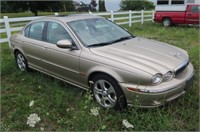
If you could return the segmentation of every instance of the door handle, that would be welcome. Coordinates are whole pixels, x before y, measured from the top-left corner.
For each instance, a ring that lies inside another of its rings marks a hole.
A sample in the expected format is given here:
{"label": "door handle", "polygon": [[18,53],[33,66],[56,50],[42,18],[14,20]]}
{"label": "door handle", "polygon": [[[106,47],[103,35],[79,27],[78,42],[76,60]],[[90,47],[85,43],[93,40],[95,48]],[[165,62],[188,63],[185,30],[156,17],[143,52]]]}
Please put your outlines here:
{"label": "door handle", "polygon": [[188,16],[191,16],[193,14],[188,14]]}

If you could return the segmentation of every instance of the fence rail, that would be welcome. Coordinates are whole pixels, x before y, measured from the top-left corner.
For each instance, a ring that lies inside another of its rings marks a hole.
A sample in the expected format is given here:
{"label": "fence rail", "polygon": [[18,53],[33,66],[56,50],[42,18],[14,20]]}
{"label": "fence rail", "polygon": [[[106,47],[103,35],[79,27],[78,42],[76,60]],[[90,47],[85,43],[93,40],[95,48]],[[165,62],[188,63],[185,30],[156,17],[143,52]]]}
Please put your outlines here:
{"label": "fence rail", "polygon": [[[133,11],[129,10],[131,11],[116,12],[110,11],[112,12],[96,13],[89,12],[89,14],[97,15],[105,17],[119,25],[122,25],[127,24],[131,27],[133,23],[140,22],[141,22],[142,25],[145,21],[153,21],[154,15],[154,11],[142,11],[144,10],[138,11]],[[32,20],[42,17],[43,16],[37,17],[29,17],[13,18],[9,18],[6,16],[4,16],[3,19],[0,19],[0,35],[1,33],[0,43],[9,42],[9,39],[12,33],[13,32],[20,31],[26,23]],[[55,15],[58,15],[58,13],[55,13]]]}

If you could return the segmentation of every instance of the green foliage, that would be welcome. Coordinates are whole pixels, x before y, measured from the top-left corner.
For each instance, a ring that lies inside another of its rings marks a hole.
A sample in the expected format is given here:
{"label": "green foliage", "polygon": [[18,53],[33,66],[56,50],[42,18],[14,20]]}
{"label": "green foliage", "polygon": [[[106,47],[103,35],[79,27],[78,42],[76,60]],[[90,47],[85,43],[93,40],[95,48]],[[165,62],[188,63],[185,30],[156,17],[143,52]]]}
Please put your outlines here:
{"label": "green foliage", "polygon": [[47,11],[51,12],[54,11],[58,12],[63,11],[74,11],[75,9],[74,5],[73,4],[72,0],[68,0],[70,1],[3,1],[2,4],[2,12],[5,13],[9,13],[13,12],[18,13],[16,12],[30,11],[36,16],[38,15],[38,11]]}
{"label": "green foliage", "polygon": [[141,1],[137,0],[122,0],[120,4],[121,10],[149,10],[154,9],[154,5],[153,2],[142,0]]}
{"label": "green foliage", "polygon": [[104,0],[99,0],[99,11],[103,12],[106,11],[105,2]]}
{"label": "green foliage", "polygon": [[65,4],[64,5],[62,5],[66,7],[66,11],[75,11],[75,8],[72,0],[67,0],[69,1],[62,1],[61,3]]}
{"label": "green foliage", "polygon": [[9,12],[13,12],[17,13],[18,12],[22,12],[26,10],[28,10],[27,2],[23,1],[17,2],[19,1],[1,1],[1,11],[2,13]]}
{"label": "green foliage", "polygon": [[97,5],[96,0],[91,0],[90,4],[94,7],[96,8]]}
{"label": "green foliage", "polygon": [[91,6],[91,11],[96,11],[96,9],[97,5],[96,0],[91,0],[90,4]]}

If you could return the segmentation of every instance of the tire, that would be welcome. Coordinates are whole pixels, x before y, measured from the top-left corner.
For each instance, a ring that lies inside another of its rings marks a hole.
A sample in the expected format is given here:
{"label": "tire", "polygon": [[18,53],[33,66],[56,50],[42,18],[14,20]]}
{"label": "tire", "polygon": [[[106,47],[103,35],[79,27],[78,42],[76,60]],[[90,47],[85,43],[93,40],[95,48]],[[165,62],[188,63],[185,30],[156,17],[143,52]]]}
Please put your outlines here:
{"label": "tire", "polygon": [[94,84],[92,88],[92,92],[93,94],[94,100],[98,102],[102,107],[107,108],[112,108],[116,110],[122,110],[126,108],[127,108],[127,104],[125,96],[123,92],[117,82],[111,77],[107,75],[103,74],[97,74],[93,79]]}
{"label": "tire", "polygon": [[172,22],[170,18],[164,18],[162,21],[163,26],[168,27],[172,25]]}
{"label": "tire", "polygon": [[21,71],[28,71],[28,64],[26,59],[22,53],[18,51],[15,53],[15,58],[17,66],[20,70]]}

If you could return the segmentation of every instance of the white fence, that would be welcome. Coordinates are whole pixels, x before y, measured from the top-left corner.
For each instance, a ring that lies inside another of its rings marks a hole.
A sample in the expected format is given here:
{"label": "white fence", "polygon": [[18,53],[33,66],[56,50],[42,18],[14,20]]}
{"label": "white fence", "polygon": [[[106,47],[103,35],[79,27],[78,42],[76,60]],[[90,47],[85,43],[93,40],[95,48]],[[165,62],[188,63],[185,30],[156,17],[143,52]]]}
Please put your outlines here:
{"label": "white fence", "polygon": [[[116,23],[119,25],[122,25],[127,24],[131,27],[133,23],[140,22],[141,22],[142,25],[145,21],[153,21],[154,13],[154,11],[133,11],[129,10],[131,11],[121,12],[112,12],[114,11],[109,12],[99,13],[95,13],[89,12],[89,14],[100,15],[98,16],[103,16]],[[21,30],[26,23],[32,20],[39,18],[39,17],[29,17],[13,18],[9,18],[6,16],[4,16],[3,19],[0,19],[0,35],[1,33],[0,43],[9,42],[9,39],[12,33],[12,32],[19,31]],[[55,15],[58,15],[58,13],[55,13]],[[41,17],[43,16],[39,16]],[[5,35],[6,33],[6,37]]]}

